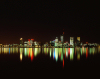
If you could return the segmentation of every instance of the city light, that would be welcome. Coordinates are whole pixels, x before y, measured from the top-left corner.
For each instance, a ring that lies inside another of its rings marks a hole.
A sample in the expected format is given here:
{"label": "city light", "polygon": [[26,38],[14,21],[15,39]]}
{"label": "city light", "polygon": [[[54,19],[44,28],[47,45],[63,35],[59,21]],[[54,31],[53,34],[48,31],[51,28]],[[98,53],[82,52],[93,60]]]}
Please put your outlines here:
{"label": "city light", "polygon": [[20,38],[19,42],[20,40],[19,44],[12,44],[6,45],[0,44],[1,49],[0,50],[0,54],[4,53],[5,54],[12,54],[20,52],[20,61],[22,61],[24,57],[26,57],[30,58],[31,62],[33,62],[33,59],[38,56],[38,54],[44,53],[45,54],[50,56],[51,59],[53,56],[53,61],[54,59],[57,63],[60,60],[62,63],[64,68],[65,60],[66,58],[70,60],[71,61],[72,61],[76,58],[78,61],[82,59],[81,58],[84,54],[87,60],[89,55],[93,55],[97,53],[95,52],[100,52],[100,44],[94,43],[90,43],[86,42],[84,45],[80,40],[80,37],[77,37],[77,42],[74,42],[74,37],[70,37],[70,43],[67,42],[69,41],[65,42],[64,41],[64,32],[61,36],[60,34],[60,40],[57,36],[55,39],[55,40],[48,42],[50,43],[46,42],[43,44],[41,44],[41,42],[34,41],[34,39],[28,39],[28,41],[23,41],[23,38]]}

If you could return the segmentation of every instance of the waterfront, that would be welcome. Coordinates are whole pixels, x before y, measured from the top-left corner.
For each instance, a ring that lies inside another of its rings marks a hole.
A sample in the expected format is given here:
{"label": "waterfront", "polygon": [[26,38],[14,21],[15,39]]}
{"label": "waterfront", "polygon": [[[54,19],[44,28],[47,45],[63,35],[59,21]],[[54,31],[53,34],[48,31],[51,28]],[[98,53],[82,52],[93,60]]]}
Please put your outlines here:
{"label": "waterfront", "polygon": [[37,71],[66,71],[75,70],[80,71],[84,69],[85,67],[85,71],[87,69],[94,70],[99,68],[100,66],[100,47],[96,48],[98,47],[87,48],[89,47],[85,47],[79,48],[81,47],[73,48],[20,48],[14,47],[16,48],[0,48],[0,64],[1,62],[0,68],[0,72],[14,72],[18,73],[17,72],[21,73]]}

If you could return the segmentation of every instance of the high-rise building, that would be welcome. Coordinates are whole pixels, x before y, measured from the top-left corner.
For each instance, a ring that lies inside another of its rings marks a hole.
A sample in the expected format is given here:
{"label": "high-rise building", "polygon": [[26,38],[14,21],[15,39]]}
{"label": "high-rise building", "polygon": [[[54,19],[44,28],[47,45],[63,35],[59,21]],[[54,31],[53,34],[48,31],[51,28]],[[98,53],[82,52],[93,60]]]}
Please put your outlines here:
{"label": "high-rise building", "polygon": [[31,46],[33,43],[33,39],[31,39],[30,42]]}
{"label": "high-rise building", "polygon": [[70,37],[70,45],[74,46],[74,37]]}
{"label": "high-rise building", "polygon": [[34,39],[28,39],[28,44],[29,46],[33,46],[33,43]]}
{"label": "high-rise building", "polygon": [[55,46],[55,40],[51,41],[50,42],[50,46]]}
{"label": "high-rise building", "polygon": [[55,46],[58,46],[58,37],[56,37],[55,42]]}
{"label": "high-rise building", "polygon": [[20,38],[20,45],[23,45],[23,38]]}
{"label": "high-rise building", "polygon": [[61,42],[62,43],[64,43],[64,35],[62,35],[60,36]]}
{"label": "high-rise building", "polygon": [[58,43],[58,37],[56,37],[55,42],[56,43]]}
{"label": "high-rise building", "polygon": [[80,46],[80,37],[77,37],[77,46]]}
{"label": "high-rise building", "polygon": [[77,41],[81,42],[80,41],[80,37],[77,37]]}

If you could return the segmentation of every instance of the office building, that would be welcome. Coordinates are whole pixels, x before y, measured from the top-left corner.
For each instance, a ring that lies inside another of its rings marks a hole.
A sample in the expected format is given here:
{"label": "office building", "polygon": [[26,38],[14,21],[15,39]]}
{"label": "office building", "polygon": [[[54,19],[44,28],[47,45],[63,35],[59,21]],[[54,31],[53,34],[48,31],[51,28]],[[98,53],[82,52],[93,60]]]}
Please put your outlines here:
{"label": "office building", "polygon": [[58,37],[56,37],[55,42],[55,46],[58,46]]}
{"label": "office building", "polygon": [[33,44],[34,39],[28,39],[28,46],[33,46],[34,42]]}
{"label": "office building", "polygon": [[58,43],[58,37],[56,37],[55,42],[56,43]]}
{"label": "office building", "polygon": [[81,42],[80,41],[80,37],[77,37],[77,41]]}
{"label": "office building", "polygon": [[74,37],[70,37],[70,45],[74,46]]}
{"label": "office building", "polygon": [[55,46],[55,40],[54,40],[52,41],[51,42],[51,46]]}
{"label": "office building", "polygon": [[80,46],[80,37],[77,37],[77,46]]}
{"label": "office building", "polygon": [[61,43],[64,43],[64,35],[63,33],[60,37],[61,41]]}
{"label": "office building", "polygon": [[28,42],[29,41],[25,41],[24,44],[25,48],[27,46]]}

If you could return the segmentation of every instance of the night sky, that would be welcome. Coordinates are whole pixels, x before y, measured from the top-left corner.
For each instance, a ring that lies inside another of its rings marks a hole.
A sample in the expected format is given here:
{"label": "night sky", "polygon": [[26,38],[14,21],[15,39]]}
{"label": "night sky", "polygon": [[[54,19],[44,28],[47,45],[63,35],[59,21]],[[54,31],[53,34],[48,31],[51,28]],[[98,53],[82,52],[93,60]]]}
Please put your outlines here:
{"label": "night sky", "polygon": [[37,0],[30,2],[27,0],[28,1],[16,0],[11,0],[7,1],[3,0],[1,1],[0,2],[0,43],[5,44],[19,43],[19,38],[21,38],[21,37],[26,41],[29,39],[33,38],[36,41],[45,42],[49,42],[50,40],[54,40],[57,36],[60,40],[60,36],[63,32],[63,28],[64,29],[65,35],[65,41],[67,41],[69,42],[71,36],[75,38],[75,42],[77,36],[80,36],[81,40],[84,44],[85,42],[96,43],[100,43],[100,25],[99,21],[100,21],[99,15],[100,17],[99,8],[99,0],[97,2],[96,0],[92,1],[86,0],[88,1],[80,0],[81,1],[73,0],[59,0],[61,1],[49,0],[45,1],[41,0]]}

